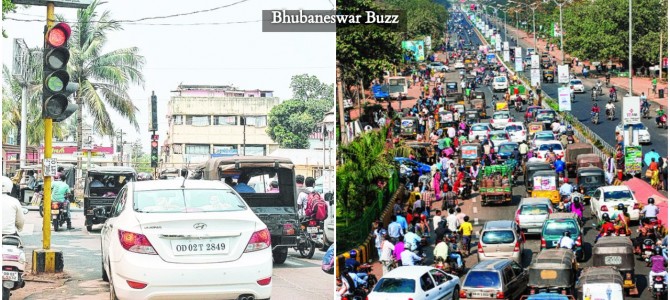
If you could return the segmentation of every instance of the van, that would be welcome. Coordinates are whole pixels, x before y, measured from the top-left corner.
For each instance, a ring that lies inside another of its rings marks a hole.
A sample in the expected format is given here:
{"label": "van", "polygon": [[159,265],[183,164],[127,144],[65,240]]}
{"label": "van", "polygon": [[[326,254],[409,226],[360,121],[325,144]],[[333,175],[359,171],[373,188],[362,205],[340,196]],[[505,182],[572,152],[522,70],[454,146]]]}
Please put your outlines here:
{"label": "van", "polygon": [[528,271],[523,269],[521,265],[510,259],[497,259],[480,262],[471,268],[463,280],[462,286],[459,297],[470,299],[516,299],[526,292],[528,281]]}
{"label": "van", "polygon": [[518,224],[510,220],[487,221],[479,233],[478,254],[478,261],[482,261],[494,259],[511,259],[520,264],[521,262],[525,239]]}
{"label": "van", "polygon": [[492,88],[494,92],[499,91],[505,91],[507,90],[509,86],[507,78],[504,76],[496,76],[493,81]]}

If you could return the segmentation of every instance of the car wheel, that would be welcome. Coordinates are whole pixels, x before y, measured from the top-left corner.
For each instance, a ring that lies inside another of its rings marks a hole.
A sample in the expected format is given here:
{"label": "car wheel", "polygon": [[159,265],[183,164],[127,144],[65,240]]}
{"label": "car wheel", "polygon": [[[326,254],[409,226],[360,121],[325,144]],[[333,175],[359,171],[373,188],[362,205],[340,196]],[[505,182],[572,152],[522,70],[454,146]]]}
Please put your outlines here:
{"label": "car wheel", "polygon": [[276,264],[283,264],[287,258],[288,252],[288,248],[284,247],[279,247],[272,251],[273,257],[273,262]]}
{"label": "car wheel", "polygon": [[457,300],[459,299],[460,291],[459,287],[457,286],[456,286],[453,291],[452,296],[452,300]]}
{"label": "car wheel", "polygon": [[101,273],[102,279],[104,282],[108,282],[110,281],[107,273],[104,268],[104,264],[101,260]]}
{"label": "car wheel", "polygon": [[87,231],[89,232],[93,231],[93,229],[92,225],[87,225],[86,228]]}
{"label": "car wheel", "polygon": [[3,298],[1,299],[5,300],[9,300],[10,298],[10,290],[7,288],[3,287]]}
{"label": "car wheel", "polygon": [[[113,281],[112,276],[110,276],[109,285],[109,291],[110,289],[109,298],[111,300],[118,300],[118,298],[115,292],[114,285]],[[109,265],[110,273],[111,274],[112,274],[111,264]]]}

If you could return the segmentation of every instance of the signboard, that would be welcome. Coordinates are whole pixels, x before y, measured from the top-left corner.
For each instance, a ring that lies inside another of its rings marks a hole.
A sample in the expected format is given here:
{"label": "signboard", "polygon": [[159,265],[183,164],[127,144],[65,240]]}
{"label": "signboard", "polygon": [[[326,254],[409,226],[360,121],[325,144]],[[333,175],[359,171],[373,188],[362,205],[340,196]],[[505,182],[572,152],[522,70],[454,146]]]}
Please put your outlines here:
{"label": "signboard", "polygon": [[571,89],[568,87],[561,87],[559,88],[558,89],[558,93],[559,111],[571,111]]}
{"label": "signboard", "polygon": [[[424,61],[425,59],[425,50],[424,41],[402,41],[401,45],[403,50],[405,50],[411,54],[411,59],[415,61]],[[407,60],[408,58],[406,55],[405,59]]]}
{"label": "signboard", "polygon": [[522,60],[522,48],[520,47],[515,47],[514,52],[515,50],[515,60],[518,59],[518,60]]}
{"label": "signboard", "polygon": [[488,53],[486,59],[488,64],[489,63],[495,63],[496,57],[494,53]]}
{"label": "signboard", "polygon": [[452,113],[443,113],[445,114],[440,114],[440,122],[442,123],[453,122],[453,117],[454,117]]}
{"label": "signboard", "polygon": [[11,0],[15,4],[22,4],[36,6],[46,6],[48,2],[54,2],[55,7],[72,8],[86,8],[94,1],[92,0],[35,0]]}
{"label": "signboard", "polygon": [[624,158],[625,168],[625,172],[629,174],[637,173],[641,173],[642,165],[642,146],[626,146],[625,149]]}
{"label": "signboard", "polygon": [[567,65],[559,65],[558,68],[558,82],[561,83],[568,83],[569,81],[569,66]]}
{"label": "signboard", "polygon": [[531,68],[534,69],[539,69],[540,67],[540,59],[539,55],[533,54],[535,55],[531,55]]}
{"label": "signboard", "polygon": [[531,69],[531,85],[534,87],[536,87],[539,82],[540,84],[541,79],[541,75],[540,70],[539,68],[533,68],[535,69]]}
{"label": "signboard", "polygon": [[43,161],[43,176],[47,177],[54,176],[56,175],[57,171],[57,162],[56,158],[45,158]]}
{"label": "signboard", "polygon": [[534,190],[540,190],[553,191],[557,190],[556,181],[556,177],[549,177],[537,176],[533,178],[533,182]]}
{"label": "signboard", "polygon": [[517,47],[514,49],[515,61],[515,71],[520,72],[521,72],[524,70],[523,66],[522,49],[521,47]]}
{"label": "signboard", "polygon": [[474,160],[478,159],[477,150],[478,150],[478,146],[469,146],[461,145],[461,158],[464,159],[469,159]]}
{"label": "signboard", "polygon": [[431,36],[425,36],[424,38],[424,42],[425,46],[427,49],[431,49],[431,45],[432,45],[431,41]]}
{"label": "signboard", "polygon": [[508,50],[504,50],[506,51],[503,51],[503,61],[508,62],[510,61],[510,54]]}
{"label": "signboard", "polygon": [[505,41],[503,44],[503,50],[505,51],[509,51],[509,42]]}
{"label": "signboard", "polygon": [[496,46],[496,51],[501,51],[501,41],[499,36],[496,36],[495,44]]}
{"label": "signboard", "polygon": [[[77,146],[53,146],[53,154],[73,154],[78,151]],[[99,152],[109,154],[114,154],[114,150],[112,146],[107,147],[101,146],[93,146],[92,150],[94,151],[92,152]],[[42,146],[41,150],[43,151],[44,149]]]}
{"label": "signboard", "polygon": [[623,97],[622,108],[622,118],[624,124],[639,123],[641,122],[640,101],[640,97]]}

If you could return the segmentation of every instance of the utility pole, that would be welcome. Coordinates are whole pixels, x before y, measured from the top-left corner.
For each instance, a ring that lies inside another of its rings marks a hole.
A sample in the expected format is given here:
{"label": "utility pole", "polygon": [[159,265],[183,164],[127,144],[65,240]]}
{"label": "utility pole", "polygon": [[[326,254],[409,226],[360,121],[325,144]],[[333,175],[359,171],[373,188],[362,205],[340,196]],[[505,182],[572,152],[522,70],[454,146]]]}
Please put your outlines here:
{"label": "utility pole", "polygon": [[[52,176],[44,176],[43,205],[44,209],[43,224],[43,250],[50,250],[51,240],[51,210],[50,210],[52,199],[51,187],[52,183]],[[44,121],[45,132],[44,141],[44,159],[51,159],[53,150],[52,146],[53,132],[53,122],[52,118],[46,118]],[[54,2],[47,2],[47,15],[45,35],[50,28],[54,26]]]}
{"label": "utility pole", "polygon": [[629,53],[629,59],[628,57],[629,63],[629,92],[628,92],[630,96],[633,96],[633,82],[632,75],[633,71],[632,58],[632,32],[633,28],[632,11],[632,0],[629,0],[629,43],[628,47]]}
{"label": "utility pole", "polygon": [[343,87],[341,71],[341,66],[338,60],[336,63],[336,74],[337,94],[338,108],[340,123],[340,131],[341,143],[343,144],[347,142],[347,138],[346,125],[344,119],[344,114],[343,91]]}

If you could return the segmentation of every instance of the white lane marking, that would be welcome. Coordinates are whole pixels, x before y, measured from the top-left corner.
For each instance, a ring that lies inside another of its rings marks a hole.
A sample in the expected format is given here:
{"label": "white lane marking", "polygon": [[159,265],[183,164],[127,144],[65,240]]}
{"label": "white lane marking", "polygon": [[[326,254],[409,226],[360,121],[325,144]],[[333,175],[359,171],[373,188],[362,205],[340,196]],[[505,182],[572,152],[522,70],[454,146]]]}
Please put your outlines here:
{"label": "white lane marking", "polygon": [[479,223],[478,218],[474,218],[474,225],[478,225]]}
{"label": "white lane marking", "polygon": [[23,230],[18,234],[21,236],[28,236],[33,235],[33,231],[34,231],[35,224],[24,224]]}
{"label": "white lane marking", "polygon": [[477,215],[478,211],[477,207],[473,207],[472,210],[475,215],[476,213]]}

